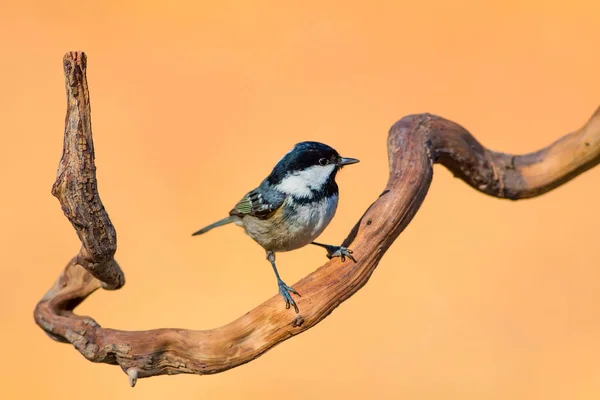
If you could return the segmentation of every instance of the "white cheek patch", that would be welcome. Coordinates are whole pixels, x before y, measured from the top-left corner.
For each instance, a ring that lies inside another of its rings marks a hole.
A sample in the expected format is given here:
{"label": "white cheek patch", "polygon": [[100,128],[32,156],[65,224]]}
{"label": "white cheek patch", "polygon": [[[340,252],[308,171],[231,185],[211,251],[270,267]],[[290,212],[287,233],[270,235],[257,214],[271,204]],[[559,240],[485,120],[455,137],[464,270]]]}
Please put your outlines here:
{"label": "white cheek patch", "polygon": [[296,172],[283,178],[281,182],[275,187],[281,191],[300,198],[312,198],[313,196],[312,190],[320,190],[325,184],[331,175],[336,165],[331,164],[324,166],[313,166],[301,171]]}
{"label": "white cheek patch", "polygon": [[307,184],[305,180],[300,177],[296,175],[291,175],[283,179],[275,188],[283,193],[290,194],[295,197],[300,198],[312,198],[313,194],[310,188]]}

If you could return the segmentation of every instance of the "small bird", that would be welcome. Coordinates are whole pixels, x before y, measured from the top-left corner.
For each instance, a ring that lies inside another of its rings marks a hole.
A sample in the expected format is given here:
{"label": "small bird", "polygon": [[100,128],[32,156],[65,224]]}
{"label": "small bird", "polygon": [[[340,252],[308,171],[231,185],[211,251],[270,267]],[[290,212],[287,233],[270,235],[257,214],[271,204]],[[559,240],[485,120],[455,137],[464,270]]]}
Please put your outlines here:
{"label": "small bird", "polygon": [[288,310],[292,305],[298,314],[299,310],[290,293],[300,296],[297,291],[283,282],[279,275],[275,262],[275,253],[294,250],[311,244],[326,248],[328,258],[339,257],[345,262],[345,256],[356,262],[350,249],[342,246],[334,246],[314,242],[332,220],[338,205],[338,187],[335,181],[336,174],[343,166],[360,162],[356,159],[341,157],[336,150],[323,143],[307,141],[296,144],[276,165],[272,171],[257,188],[249,192],[236,204],[227,217],[205,227],[192,234],[192,236],[203,234],[214,228],[231,223],[244,227],[246,233],[266,251],[266,258],[270,262],[276,276],[279,292],[284,299]]}

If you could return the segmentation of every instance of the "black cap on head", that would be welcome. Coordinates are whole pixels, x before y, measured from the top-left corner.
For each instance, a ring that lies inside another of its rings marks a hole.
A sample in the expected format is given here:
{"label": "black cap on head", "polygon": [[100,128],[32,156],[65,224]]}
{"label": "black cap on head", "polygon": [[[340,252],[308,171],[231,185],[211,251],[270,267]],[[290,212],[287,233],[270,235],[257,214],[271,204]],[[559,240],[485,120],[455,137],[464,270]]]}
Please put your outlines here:
{"label": "black cap on head", "polygon": [[331,147],[322,143],[310,141],[297,143],[292,150],[287,153],[277,164],[274,168],[269,178],[271,184],[278,182],[291,172],[304,170],[311,167],[320,165],[325,166],[331,164],[337,164],[340,157],[337,151]]}
{"label": "black cap on head", "polygon": [[279,183],[287,176],[296,172],[303,171],[313,167],[326,167],[329,172],[328,179],[331,183],[331,185],[335,186],[334,180],[337,172],[346,165],[358,163],[357,159],[341,157],[337,151],[328,145],[318,142],[308,141],[298,143],[282,158],[278,162],[271,173],[266,180],[269,184],[274,185]]}

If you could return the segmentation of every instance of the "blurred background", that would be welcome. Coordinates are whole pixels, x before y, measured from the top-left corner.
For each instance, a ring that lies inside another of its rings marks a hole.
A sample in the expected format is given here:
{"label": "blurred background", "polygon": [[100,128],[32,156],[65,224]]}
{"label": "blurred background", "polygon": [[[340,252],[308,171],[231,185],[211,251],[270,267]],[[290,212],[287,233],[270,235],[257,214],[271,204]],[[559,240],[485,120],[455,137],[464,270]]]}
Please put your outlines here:
{"label": "blurred background", "polygon": [[[481,195],[438,166],[428,198],[414,220],[386,254],[368,284],[317,327],[277,347],[251,363],[215,376],[177,376],[142,379],[133,390],[119,367],[90,363],[69,345],[53,342],[33,323],[32,309],[80,246],[74,231],[50,191],[62,149],[65,103],[62,56],[68,50],[86,51],[100,195],[118,232],[118,258],[128,282],[119,292],[97,292],[77,309],[106,327],[133,330],[167,327],[207,329],[226,324],[276,293],[276,285],[261,248],[232,225],[192,239],[191,232],[225,215],[240,197],[259,182],[297,141],[319,140],[362,162],[339,175],[341,199],[336,218],[320,238],[325,242],[340,243],[387,181],[386,136],[390,125],[409,113],[432,112],[462,124],[490,149],[515,153],[531,152],[580,127],[600,104],[598,5],[588,1],[514,1],[344,2],[216,1],[3,1],[0,5],[0,135],[1,223],[0,339],[3,343],[0,396],[5,399],[160,399],[175,395],[180,399],[509,399],[597,399],[600,395],[600,259],[598,253],[600,166],[542,197],[514,203]],[[277,256],[282,277],[291,285],[327,261],[321,248],[306,248]]]}

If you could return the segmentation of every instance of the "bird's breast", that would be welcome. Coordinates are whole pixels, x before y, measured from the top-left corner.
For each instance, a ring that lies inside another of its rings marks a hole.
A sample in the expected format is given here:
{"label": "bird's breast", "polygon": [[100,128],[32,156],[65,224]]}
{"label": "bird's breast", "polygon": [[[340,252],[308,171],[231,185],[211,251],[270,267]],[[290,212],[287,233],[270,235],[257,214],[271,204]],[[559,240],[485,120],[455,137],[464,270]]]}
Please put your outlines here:
{"label": "bird's breast", "polygon": [[338,195],[329,197],[325,197],[319,200],[308,203],[304,203],[291,200],[290,204],[284,211],[291,223],[298,231],[305,232],[312,236],[316,237],[322,232],[332,219],[336,212],[338,200]]}
{"label": "bird's breast", "polygon": [[328,225],[334,216],[337,208],[338,198],[337,194],[322,199],[305,202],[289,197],[285,202],[269,219],[263,220],[245,217],[243,222],[247,233],[267,250],[278,252],[289,251],[305,246],[318,237]]}

